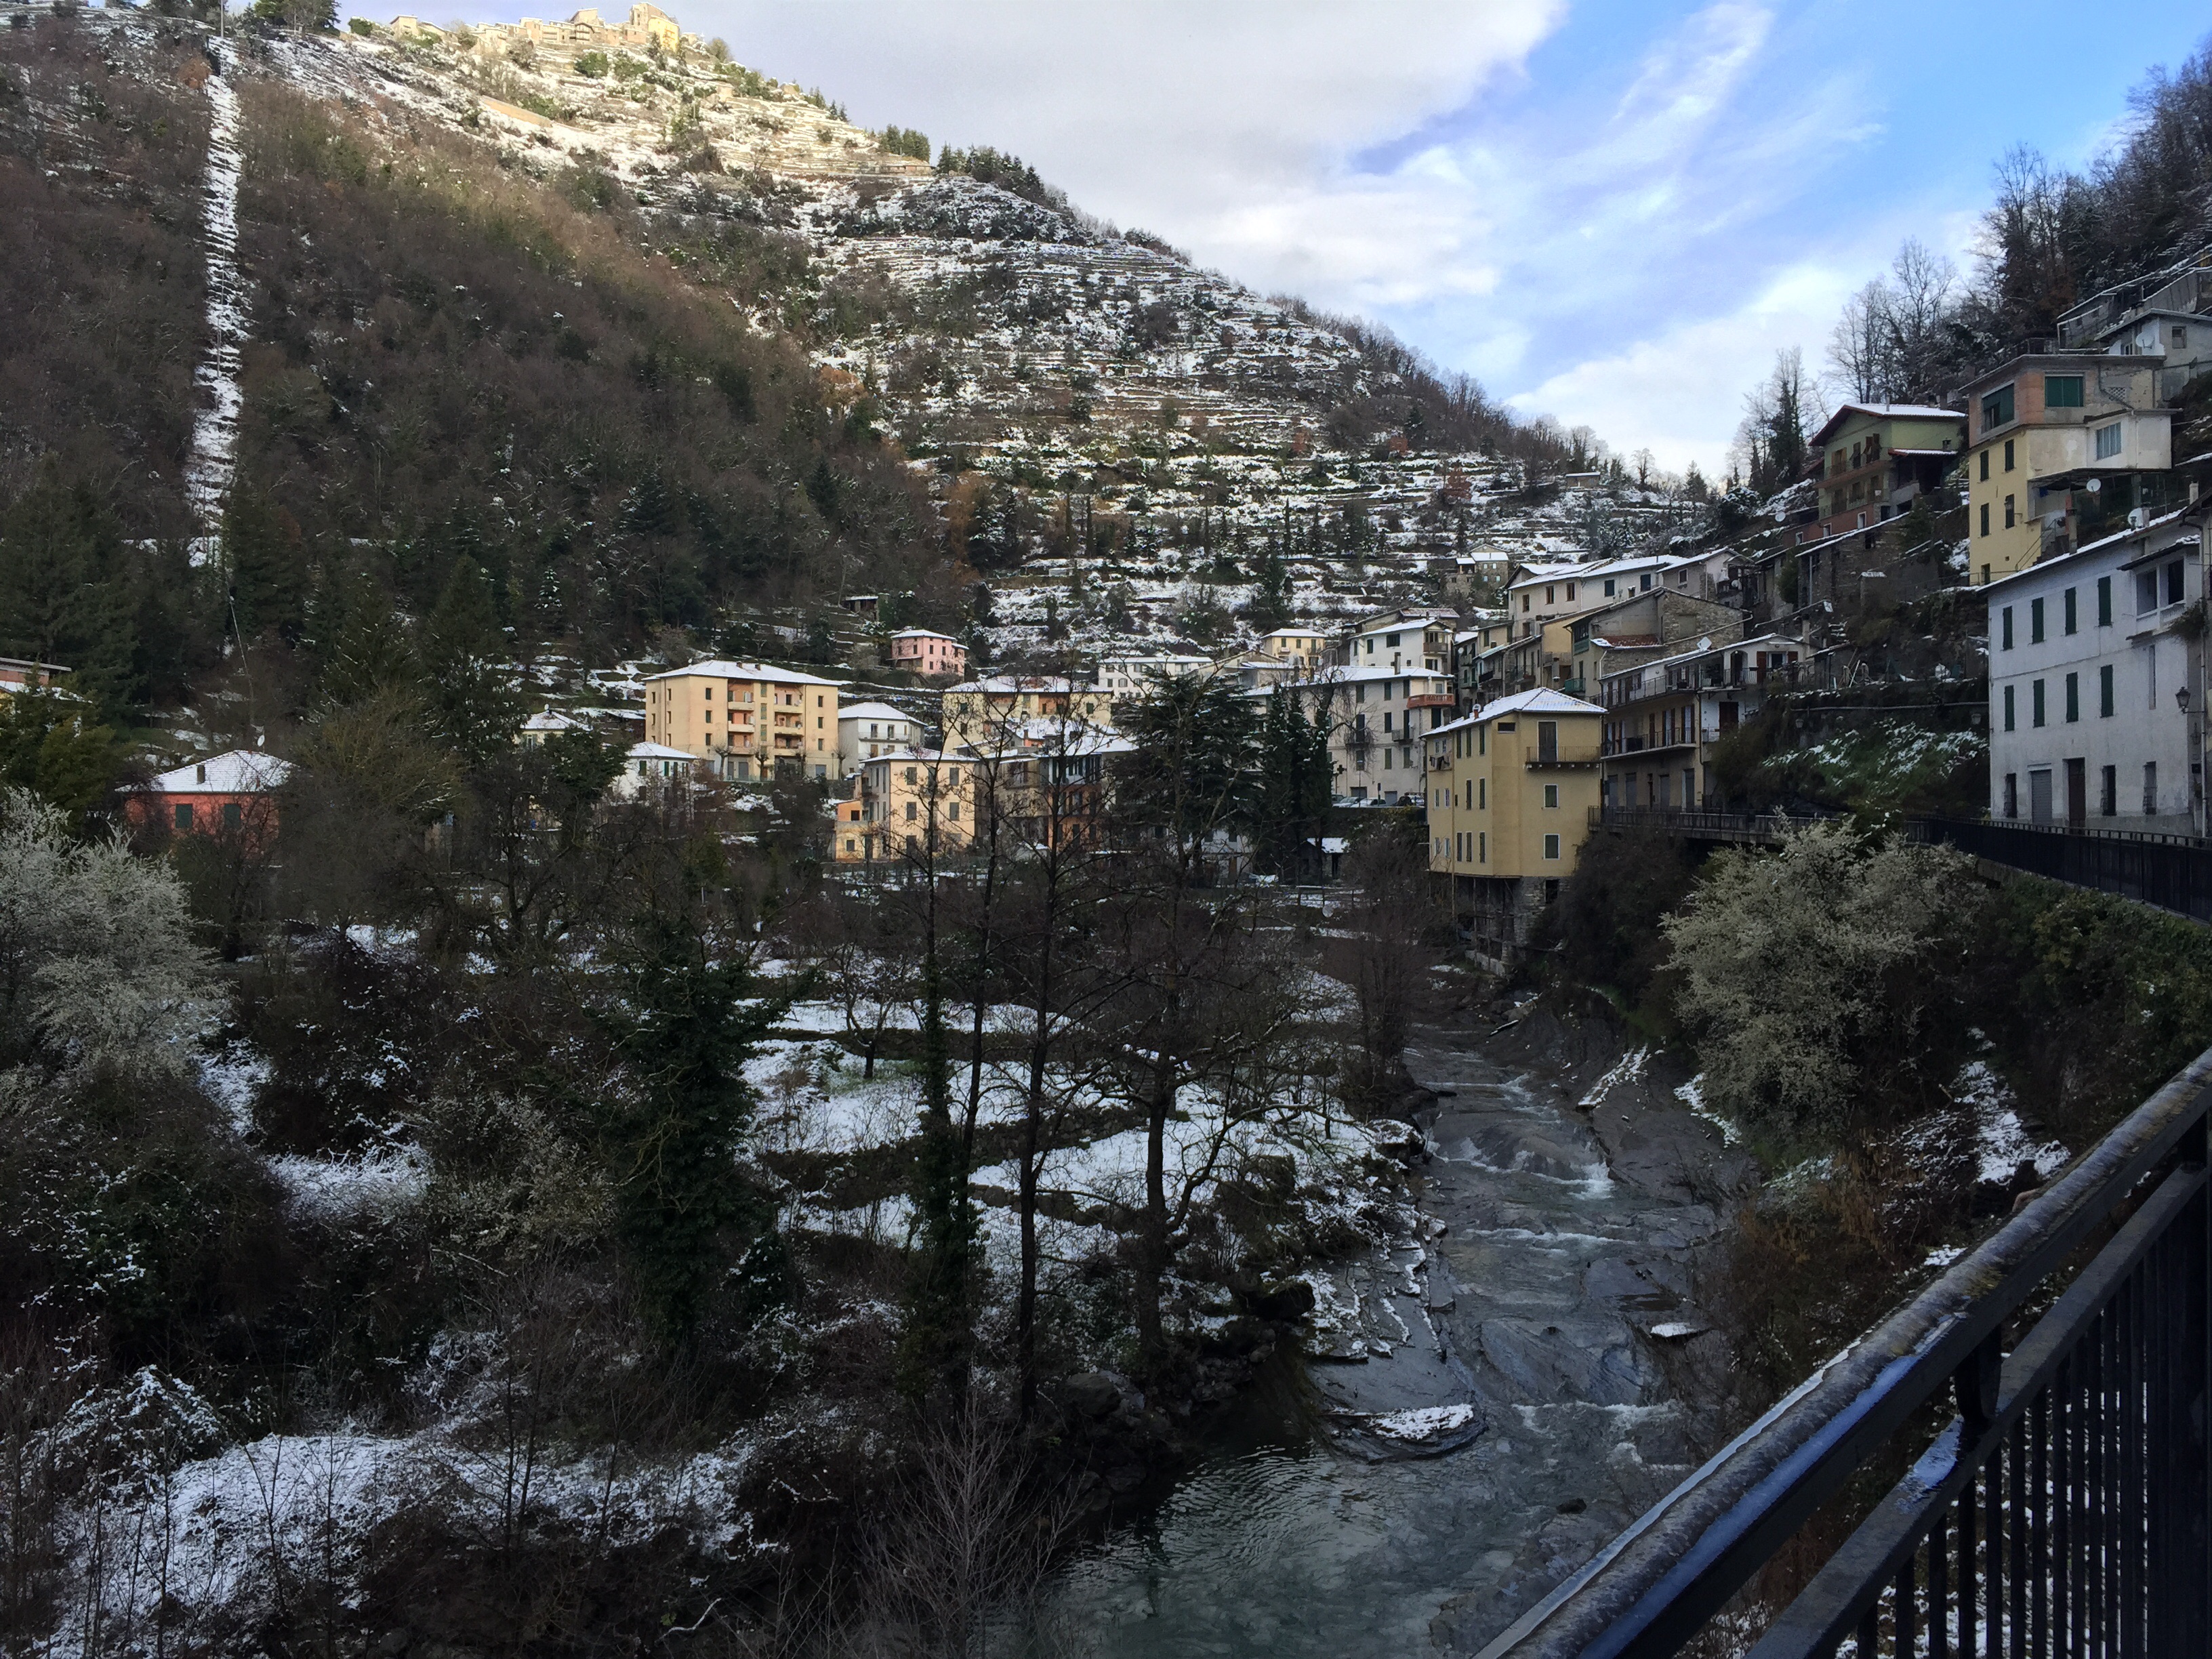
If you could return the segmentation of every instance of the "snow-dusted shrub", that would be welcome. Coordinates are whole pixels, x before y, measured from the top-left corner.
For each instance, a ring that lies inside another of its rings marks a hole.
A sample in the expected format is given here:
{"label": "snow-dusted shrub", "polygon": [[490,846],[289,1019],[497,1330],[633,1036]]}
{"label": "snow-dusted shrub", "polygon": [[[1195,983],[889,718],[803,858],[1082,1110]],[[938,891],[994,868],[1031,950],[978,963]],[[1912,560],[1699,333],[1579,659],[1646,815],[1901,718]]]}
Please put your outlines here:
{"label": "snow-dusted shrub", "polygon": [[183,890],[166,866],[133,856],[118,838],[75,842],[60,812],[22,792],[0,796],[0,1065],[38,1064],[70,1072],[110,1071],[143,1077],[179,1073],[186,1060],[183,1041],[205,1024],[211,1012],[206,957],[191,941]]}
{"label": "snow-dusted shrub", "polygon": [[1887,841],[1869,845],[1844,823],[1824,823],[1794,836],[1774,853],[1724,853],[1715,857],[1685,908],[1662,923],[1674,947],[1680,1014],[1697,1035],[1707,1099],[1723,1113],[1788,1143],[1843,1141],[1942,1097],[1942,1084],[1956,1072],[1964,1021],[1958,1015],[1966,939],[1982,900],[1967,861],[1954,852]]}

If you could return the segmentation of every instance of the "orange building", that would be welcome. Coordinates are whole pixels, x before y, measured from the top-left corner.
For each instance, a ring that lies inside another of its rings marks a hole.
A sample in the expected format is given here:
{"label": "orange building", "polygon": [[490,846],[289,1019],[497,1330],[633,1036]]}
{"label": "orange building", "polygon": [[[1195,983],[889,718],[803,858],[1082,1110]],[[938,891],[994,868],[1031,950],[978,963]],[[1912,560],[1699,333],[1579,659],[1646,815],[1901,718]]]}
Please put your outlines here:
{"label": "orange building", "polygon": [[215,756],[160,775],[134,805],[136,813],[157,819],[174,832],[199,834],[248,830],[257,835],[274,830],[276,818],[275,795],[294,772],[291,763],[262,751],[239,750]]}

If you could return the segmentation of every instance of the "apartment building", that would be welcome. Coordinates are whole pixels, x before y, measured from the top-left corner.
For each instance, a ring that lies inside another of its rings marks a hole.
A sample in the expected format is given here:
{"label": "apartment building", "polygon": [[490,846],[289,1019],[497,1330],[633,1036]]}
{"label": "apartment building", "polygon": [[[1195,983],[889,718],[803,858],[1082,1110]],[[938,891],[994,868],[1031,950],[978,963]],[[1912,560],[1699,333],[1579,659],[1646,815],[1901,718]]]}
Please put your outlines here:
{"label": "apartment building", "polygon": [[840,824],[832,848],[839,861],[893,863],[905,859],[957,857],[970,847],[975,826],[979,758],[971,753],[913,748],[891,751],[868,760],[862,769],[863,789],[856,834]]}
{"label": "apartment building", "polygon": [[1157,653],[1139,653],[1100,659],[1094,677],[1096,690],[1110,698],[1139,696],[1170,679],[1198,678],[1211,674],[1216,666],[1212,659],[1202,656]]}
{"label": "apartment building", "polygon": [[1430,673],[1451,672],[1453,640],[1460,620],[1455,612],[1397,610],[1363,620],[1346,638],[1344,663],[1352,669],[1376,669],[1395,673],[1415,670]]}
{"label": "apartment building", "polygon": [[1528,659],[1532,679],[1550,673],[1553,688],[1575,696],[1592,696],[1604,677],[1631,665],[1671,654],[1701,641],[1721,643],[1740,637],[1744,630],[1743,614],[1735,607],[1714,599],[1695,597],[1670,586],[1654,586],[1565,623],[1565,659],[1538,657],[1541,641],[1519,641],[1509,650]]}
{"label": "apartment building", "polygon": [[742,781],[781,776],[829,777],[839,763],[838,683],[796,671],[715,659],[651,677],[646,682],[646,741],[690,752],[723,779]]}
{"label": "apartment building", "polygon": [[1690,810],[1712,804],[1711,759],[1715,747],[1763,708],[1768,693],[1796,683],[1806,647],[1796,638],[1772,634],[1697,648],[1623,668],[1601,679],[1599,702],[1604,712],[1601,799],[1604,805]]}
{"label": "apartment building", "polygon": [[1448,884],[1454,911],[1469,922],[1477,955],[1501,966],[1525,945],[1533,919],[1571,871],[1599,798],[1603,710],[1599,705],[1540,688],[1501,698],[1474,714],[1425,733],[1425,811],[1432,872]]}
{"label": "apartment building", "polygon": [[[1422,737],[1449,720],[1458,707],[1450,672],[1408,672],[1335,666],[1325,669],[1316,679],[1288,683],[1307,719],[1328,720],[1334,795],[1340,800],[1395,804],[1421,791]],[[1263,697],[1271,694],[1265,690],[1249,694]]]}
{"label": "apartment building", "polygon": [[1078,718],[1095,725],[1111,725],[1111,696],[1097,686],[1079,686],[1065,677],[1006,675],[984,677],[945,689],[940,699],[941,720],[945,744],[952,745],[994,743],[1007,729],[1039,719]]}
{"label": "apartment building", "polygon": [[1996,821],[2201,835],[2206,832],[2203,782],[2205,687],[2200,603],[2205,593],[2202,544],[2210,509],[2176,513],[1991,582],[1987,593],[1990,653],[1990,815]]}
{"label": "apartment building", "polygon": [[2160,401],[2171,404],[2196,379],[2212,371],[2212,248],[2205,248],[2181,264],[2108,288],[2070,309],[2058,319],[2059,342],[2065,349],[2094,349],[2107,356],[2160,357],[2157,390]]}
{"label": "apartment building", "polygon": [[1302,673],[1310,673],[1322,668],[1331,649],[1328,637],[1317,630],[1303,627],[1285,627],[1271,631],[1260,640],[1255,653],[1282,662]]}
{"label": "apartment building", "polygon": [[1967,467],[1970,579],[1984,586],[2178,505],[2172,474],[2171,412],[2158,400],[2157,382],[2163,359],[2074,353],[2021,354],[1968,384],[1962,392],[1971,424]]}

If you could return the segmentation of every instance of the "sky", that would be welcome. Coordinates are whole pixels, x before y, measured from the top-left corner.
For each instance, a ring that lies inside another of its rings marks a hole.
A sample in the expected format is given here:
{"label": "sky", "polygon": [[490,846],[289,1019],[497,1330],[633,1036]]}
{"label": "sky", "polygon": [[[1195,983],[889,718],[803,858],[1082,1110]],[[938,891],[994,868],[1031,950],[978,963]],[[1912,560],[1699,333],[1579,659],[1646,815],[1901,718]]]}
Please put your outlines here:
{"label": "sky", "polygon": [[1820,0],[1793,5],[1610,0],[661,0],[687,28],[725,39],[739,63],[824,91],[862,125],[921,128],[935,142],[1012,150],[1093,214],[1152,232],[1246,285],[1381,322],[1446,370],[1468,372],[1518,412],[1590,427],[1618,453],[1649,447],[1662,465],[1723,473],[1746,390],[1791,345],[1818,366],[1839,307],[1913,236],[1966,268],[1996,161],[2021,143],[2067,167],[2085,165],[2123,128],[2130,89],[2212,36],[2202,3]]}

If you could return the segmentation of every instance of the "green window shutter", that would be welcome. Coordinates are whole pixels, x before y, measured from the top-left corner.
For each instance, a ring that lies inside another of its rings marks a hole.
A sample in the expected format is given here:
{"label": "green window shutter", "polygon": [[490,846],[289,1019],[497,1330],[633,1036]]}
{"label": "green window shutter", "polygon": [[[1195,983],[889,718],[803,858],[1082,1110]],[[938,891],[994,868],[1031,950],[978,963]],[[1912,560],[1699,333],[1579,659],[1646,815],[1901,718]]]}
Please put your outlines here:
{"label": "green window shutter", "polygon": [[2007,606],[2001,609],[2002,648],[2007,650],[2014,649],[2014,612],[2012,607]]}
{"label": "green window shutter", "polygon": [[2113,717],[2115,711],[2114,670],[2112,665],[2104,665],[2099,669],[2100,717],[2107,718]]}
{"label": "green window shutter", "polygon": [[2098,605],[2098,625],[2101,627],[2112,625],[2112,580],[2109,575],[2098,578],[2097,586]]}
{"label": "green window shutter", "polygon": [[2045,404],[2047,408],[2079,408],[2084,406],[2084,377],[2080,375],[2053,375],[2045,376]]}
{"label": "green window shutter", "polygon": [[2015,686],[2008,685],[2003,688],[2002,708],[2002,723],[2004,730],[2009,732],[2015,729]]}
{"label": "green window shutter", "polygon": [[2069,672],[2064,679],[2065,700],[2065,720],[2070,724],[2079,720],[2079,673]]}
{"label": "green window shutter", "polygon": [[2045,601],[2039,597],[2030,600],[2030,643],[2041,643],[2045,639]]}
{"label": "green window shutter", "polygon": [[2039,678],[2032,683],[2032,696],[2031,723],[2033,727],[2041,728],[2046,724],[2045,697],[2045,683]]}
{"label": "green window shutter", "polygon": [[2077,597],[2075,589],[2069,587],[2063,591],[2063,629],[2064,634],[2070,635],[2078,631],[2077,607]]}

